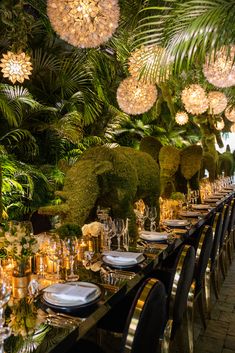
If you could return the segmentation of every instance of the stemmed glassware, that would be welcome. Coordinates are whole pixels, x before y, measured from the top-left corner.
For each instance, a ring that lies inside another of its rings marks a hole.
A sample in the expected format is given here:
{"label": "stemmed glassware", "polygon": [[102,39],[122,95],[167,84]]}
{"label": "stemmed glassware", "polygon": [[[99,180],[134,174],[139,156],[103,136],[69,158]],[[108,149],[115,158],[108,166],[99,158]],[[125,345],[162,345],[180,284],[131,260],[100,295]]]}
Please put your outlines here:
{"label": "stemmed glassware", "polygon": [[156,222],[157,212],[156,207],[150,207],[149,209],[149,213],[148,217],[150,221],[150,231],[156,231]]}
{"label": "stemmed glassware", "polygon": [[115,232],[117,237],[117,246],[118,244],[117,250],[120,251],[121,249],[121,238],[123,235],[125,226],[124,221],[124,220],[120,218],[115,218],[117,219],[114,219]]}
{"label": "stemmed glassware", "polygon": [[71,236],[64,239],[64,245],[67,252],[69,258],[70,268],[70,273],[71,274],[67,275],[67,279],[71,281],[75,281],[79,279],[79,277],[78,275],[74,273],[74,269],[75,257],[77,256],[78,252],[78,241],[76,237],[75,236]]}
{"label": "stemmed glassware", "polygon": [[11,332],[10,328],[4,326],[5,322],[5,306],[9,300],[10,299],[11,291],[11,283],[10,279],[4,272],[3,268],[0,265],[0,352],[3,352],[3,343],[6,338],[10,336]]}
{"label": "stemmed glassware", "polygon": [[104,232],[104,241],[105,245],[107,245],[108,250],[111,250],[111,243],[112,239],[115,235],[115,226],[113,222],[111,217],[107,217],[107,219],[103,222]]}
{"label": "stemmed glassware", "polygon": [[60,266],[62,259],[62,245],[60,240],[58,239],[51,238],[49,241],[48,255],[50,260],[52,261],[53,269],[53,273],[54,271],[54,262],[56,266],[56,279],[60,280]]}

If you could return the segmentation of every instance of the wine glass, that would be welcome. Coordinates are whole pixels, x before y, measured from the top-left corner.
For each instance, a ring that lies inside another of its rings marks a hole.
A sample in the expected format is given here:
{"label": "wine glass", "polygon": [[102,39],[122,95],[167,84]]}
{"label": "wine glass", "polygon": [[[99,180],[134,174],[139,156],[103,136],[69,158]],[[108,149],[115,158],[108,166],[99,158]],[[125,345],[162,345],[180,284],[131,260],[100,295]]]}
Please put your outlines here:
{"label": "wine glass", "polygon": [[124,220],[120,218],[116,218],[115,220],[114,218],[114,222],[115,230],[117,238],[118,245],[117,250],[120,251],[121,249],[121,238],[123,234],[125,225],[124,224]]}
{"label": "wine glass", "polygon": [[78,275],[74,273],[74,269],[75,257],[77,256],[78,252],[78,242],[77,237],[73,236],[69,236],[71,237],[66,237],[64,240],[64,245],[67,252],[69,258],[70,268],[70,273],[71,274],[67,275],[67,279],[71,281],[75,281],[79,279],[79,277]]}
{"label": "wine glass", "polygon": [[60,266],[62,258],[62,245],[60,240],[59,239],[51,238],[49,241],[49,245],[47,253],[49,257],[49,258],[52,262],[53,266],[53,273],[54,271],[54,263],[56,266],[56,279],[60,280]]}
{"label": "wine glass", "polygon": [[115,227],[111,217],[109,217],[103,222],[104,236],[104,240],[105,246],[107,243],[107,246],[108,250],[111,250],[111,243],[112,239],[115,235]]}
{"label": "wine glass", "polygon": [[10,336],[11,332],[10,328],[4,326],[5,322],[5,306],[9,300],[11,295],[11,283],[10,279],[6,274],[1,266],[0,267],[0,342],[3,343],[3,342],[6,338]]}
{"label": "wine glass", "polygon": [[153,206],[149,208],[149,214],[148,218],[150,219],[150,231],[156,231],[156,223],[157,211],[156,207]]}

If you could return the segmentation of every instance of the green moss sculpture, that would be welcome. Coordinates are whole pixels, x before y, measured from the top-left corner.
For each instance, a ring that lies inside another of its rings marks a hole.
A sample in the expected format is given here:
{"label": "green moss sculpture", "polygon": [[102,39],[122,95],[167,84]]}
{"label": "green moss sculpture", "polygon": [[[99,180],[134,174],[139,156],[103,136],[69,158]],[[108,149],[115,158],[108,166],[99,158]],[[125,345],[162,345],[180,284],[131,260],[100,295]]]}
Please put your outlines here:
{"label": "green moss sculpture", "polygon": [[181,151],[180,162],[180,167],[182,175],[184,176],[186,180],[190,180],[194,175],[200,171],[202,159],[202,150],[201,146],[196,145],[192,145],[185,148]]}
{"label": "green moss sculpture", "polygon": [[233,154],[229,152],[224,152],[224,153],[219,155],[218,170],[218,174],[221,175],[224,173],[224,176],[232,176],[233,174],[234,167],[234,163]]}
{"label": "green moss sculpture", "polygon": [[177,148],[167,145],[169,146],[163,146],[160,151],[159,156],[160,173],[161,191],[161,196],[165,198],[169,198],[172,193],[172,192],[176,191],[175,188],[175,181],[174,176],[177,171],[179,167],[180,161],[180,152]]}
{"label": "green moss sculpture", "polygon": [[87,222],[94,220],[97,205],[104,207],[110,207],[113,217],[130,218],[130,236],[135,237],[137,232],[133,205],[135,201],[141,198],[151,204],[155,204],[160,192],[159,171],[158,165],[149,154],[126,147],[119,147],[111,149],[107,147],[101,146],[91,148],[84,153],[81,158],[66,174],[63,191],[56,192],[65,202],[60,205],[42,207],[39,212],[45,214],[60,214],[63,223],[74,223],[80,226]]}
{"label": "green moss sculpture", "polygon": [[158,163],[159,161],[159,153],[162,146],[161,142],[156,139],[158,138],[151,136],[147,136],[143,138],[142,139],[140,143],[140,150],[144,152],[149,153]]}
{"label": "green moss sculpture", "polygon": [[217,177],[217,163],[213,155],[209,152],[203,152],[201,169],[200,174],[200,178],[203,178],[205,174],[205,170],[208,170],[209,174],[209,179],[212,183]]}

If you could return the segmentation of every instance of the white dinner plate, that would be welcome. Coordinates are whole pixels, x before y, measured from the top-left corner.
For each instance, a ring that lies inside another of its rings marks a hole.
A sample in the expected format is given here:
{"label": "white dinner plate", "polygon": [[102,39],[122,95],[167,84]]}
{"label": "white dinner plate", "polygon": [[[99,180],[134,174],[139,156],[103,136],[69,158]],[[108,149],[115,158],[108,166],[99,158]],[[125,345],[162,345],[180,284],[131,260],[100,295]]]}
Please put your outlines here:
{"label": "white dinner plate", "polygon": [[140,238],[146,241],[156,241],[154,242],[161,241],[159,242],[166,241],[168,239],[169,233],[165,232],[158,232],[144,231],[144,232],[140,234]]}
{"label": "white dinner plate", "polygon": [[165,220],[164,222],[167,226],[174,227],[182,227],[186,226],[190,224],[191,223],[187,220],[171,219],[173,220]]}
{"label": "white dinner plate", "polygon": [[102,257],[104,263],[113,267],[122,268],[130,268],[136,266],[144,261],[145,259],[144,255],[140,256],[137,260],[138,261],[131,259],[126,259],[126,261],[123,260],[123,258],[120,262],[117,256],[117,258],[113,257],[112,259],[110,256],[105,256],[104,254],[103,259]]}
{"label": "white dinner plate", "polygon": [[210,206],[212,205],[206,204],[194,204],[193,206],[192,204],[192,209],[199,210],[207,210],[212,207]]}
{"label": "white dinner plate", "polygon": [[69,300],[65,298],[61,297],[60,297],[53,292],[44,292],[43,295],[43,299],[48,303],[56,306],[67,307],[77,307],[89,304],[96,300],[96,299],[100,297],[101,293],[101,288],[93,283],[87,282],[76,282],[78,283],[72,282],[67,282],[66,284],[81,286],[91,287],[96,289],[95,292],[90,295],[86,300],[87,301],[75,299],[74,300],[70,299]]}
{"label": "white dinner plate", "polygon": [[196,211],[183,211],[179,213],[180,216],[185,217],[198,217],[202,215],[200,212]]}

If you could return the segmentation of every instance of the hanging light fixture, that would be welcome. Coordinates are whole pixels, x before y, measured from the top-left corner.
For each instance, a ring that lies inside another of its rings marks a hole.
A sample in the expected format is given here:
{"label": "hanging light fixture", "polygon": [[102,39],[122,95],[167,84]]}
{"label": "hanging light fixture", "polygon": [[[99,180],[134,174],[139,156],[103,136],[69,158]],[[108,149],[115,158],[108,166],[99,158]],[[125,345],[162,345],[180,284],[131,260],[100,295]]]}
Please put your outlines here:
{"label": "hanging light fixture", "polygon": [[180,125],[183,125],[187,123],[189,119],[188,114],[186,112],[180,111],[181,112],[177,112],[175,118],[176,123]]}
{"label": "hanging light fixture", "polygon": [[227,98],[224,93],[216,91],[211,91],[213,92],[209,92],[208,96],[209,106],[209,113],[212,114],[216,115],[222,113],[225,109],[228,103]]}
{"label": "hanging light fixture", "polygon": [[2,73],[3,73],[3,77],[8,78],[14,85],[16,81],[23,83],[25,79],[29,79],[29,75],[31,75],[32,67],[30,56],[29,56],[23,52],[17,53],[17,54],[10,51],[8,51],[7,54],[3,54],[3,56],[0,61],[0,65]]}
{"label": "hanging light fixture", "polygon": [[225,115],[228,120],[232,122],[235,122],[235,107],[229,106],[225,111]]}
{"label": "hanging light fixture", "polygon": [[233,44],[230,48],[229,54],[228,52],[228,48],[224,46],[219,49],[214,55],[214,52],[211,56],[207,55],[205,63],[203,67],[203,72],[207,80],[212,84],[217,87],[222,87],[220,88],[235,86],[235,65],[234,61],[235,51],[235,47]]}
{"label": "hanging light fixture", "polygon": [[47,5],[47,13],[53,28],[62,39],[76,47],[87,48],[97,47],[107,41],[113,34],[118,26],[118,24],[120,13],[118,4],[118,0],[48,0]]}
{"label": "hanging light fixture", "polygon": [[170,75],[169,63],[166,63],[166,58],[164,57],[165,49],[159,46],[155,45],[149,46],[144,46],[133,51],[130,56],[128,61],[130,74],[137,79],[147,83],[152,83],[152,84],[166,81]]}
{"label": "hanging light fixture", "polygon": [[122,110],[128,114],[133,115],[141,114],[148,111],[152,107],[155,102],[157,98],[157,90],[155,85],[150,84],[146,84],[140,81],[138,81],[132,77],[128,77],[121,82],[117,90],[117,101],[119,106]]}
{"label": "hanging light fixture", "polygon": [[219,119],[221,120],[216,121],[215,126],[216,130],[223,130],[223,129],[225,125],[223,119]]}
{"label": "hanging light fixture", "polygon": [[233,133],[235,133],[235,123],[231,126],[230,131]]}
{"label": "hanging light fixture", "polygon": [[191,85],[187,87],[182,91],[181,98],[187,112],[197,115],[204,113],[208,108],[208,99],[205,90],[198,84],[191,84]]}

